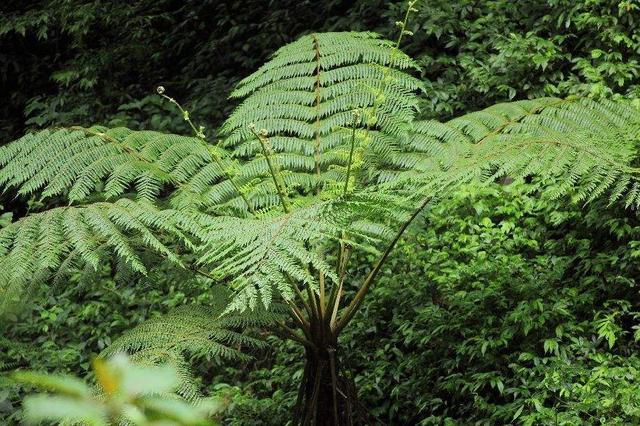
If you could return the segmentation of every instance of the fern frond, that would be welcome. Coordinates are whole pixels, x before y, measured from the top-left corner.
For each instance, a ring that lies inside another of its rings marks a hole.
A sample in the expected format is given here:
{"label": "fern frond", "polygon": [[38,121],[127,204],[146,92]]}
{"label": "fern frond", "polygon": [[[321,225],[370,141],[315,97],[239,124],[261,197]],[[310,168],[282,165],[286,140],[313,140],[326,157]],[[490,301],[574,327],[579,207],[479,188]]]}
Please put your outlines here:
{"label": "fern frond", "polygon": [[629,206],[639,206],[640,169],[635,166],[640,138],[640,111],[626,101],[548,98],[532,101],[523,101],[497,105],[444,123],[426,122],[416,124],[416,131],[408,145],[413,148],[413,161],[404,164],[414,170],[401,172],[393,177],[416,178],[423,191],[437,191],[441,187],[474,179],[491,181],[504,176],[518,178],[535,175],[545,179],[552,179],[555,184],[546,194],[556,198],[572,191],[578,200],[587,202],[608,193],[611,202],[621,199]]}
{"label": "fern frond", "polygon": [[86,200],[90,195],[100,192],[107,199],[119,197],[129,191],[135,191],[140,199],[151,201],[156,199],[162,189],[169,185],[178,186],[189,180],[203,167],[212,161],[206,145],[196,138],[180,136],[149,131],[134,131],[124,128],[107,129],[102,127],[75,128],[45,130],[27,135],[18,140],[0,148],[0,186],[17,188],[19,195],[40,194],[42,198],[64,196],[72,203]]}
{"label": "fern frond", "polygon": [[14,303],[30,284],[40,281],[45,282],[52,274],[64,272],[63,268],[86,264],[97,270],[101,262],[114,256],[124,262],[136,272],[145,274],[147,270],[140,257],[140,249],[150,250],[180,265],[180,259],[162,240],[160,236],[168,236],[192,249],[201,231],[201,219],[196,215],[187,215],[175,210],[161,210],[146,202],[138,202],[122,198],[114,203],[101,202],[79,206],[55,208],[45,212],[30,215],[0,230],[0,310]]}
{"label": "fern frond", "polygon": [[[362,151],[371,150],[370,133],[381,133],[394,138],[406,133],[417,109],[416,92],[422,88],[422,83],[404,71],[416,67],[415,63],[406,55],[374,33],[360,33],[346,32],[307,35],[278,50],[269,62],[239,83],[231,97],[244,98],[222,127],[225,146],[232,149],[233,156],[250,160],[240,167],[240,175],[260,182],[268,180],[258,141],[248,126],[265,129],[274,152],[274,157],[291,187],[299,189],[304,194],[327,187],[329,177],[339,180],[345,175],[328,173],[333,169],[345,168],[348,157],[351,127],[358,127],[358,143]],[[361,112],[363,118],[354,123],[353,110]],[[378,146],[393,139],[377,138]],[[260,194],[265,195],[270,188],[262,186]]]}
{"label": "fern frond", "polygon": [[286,300],[292,300],[294,295],[293,281],[317,289],[316,277],[311,271],[321,271],[328,279],[337,281],[335,269],[318,252],[318,248],[334,243],[348,233],[348,244],[370,250],[375,250],[374,246],[381,241],[388,240],[393,234],[392,227],[406,217],[407,212],[398,198],[390,195],[373,192],[359,191],[346,197],[329,200],[300,207],[287,214],[276,215],[268,214],[255,218],[222,217],[213,219],[207,224],[203,240],[202,255],[199,261],[203,268],[210,268],[214,276],[231,279],[230,286],[237,291],[228,309],[243,311],[248,308],[256,309],[260,303],[268,307],[275,295]]}
{"label": "fern frond", "polygon": [[283,308],[277,304],[272,310],[259,309],[241,314],[224,311],[232,295],[225,287],[218,286],[211,291],[215,299],[212,306],[183,306],[164,316],[151,319],[128,331],[112,343],[100,356],[110,357],[120,353],[127,353],[136,364],[144,364],[171,365],[177,370],[180,381],[179,394],[192,400],[200,396],[197,382],[191,371],[191,366],[194,360],[223,361],[245,361],[251,358],[246,352],[265,348],[267,343],[240,331],[245,328],[269,326],[282,319]]}

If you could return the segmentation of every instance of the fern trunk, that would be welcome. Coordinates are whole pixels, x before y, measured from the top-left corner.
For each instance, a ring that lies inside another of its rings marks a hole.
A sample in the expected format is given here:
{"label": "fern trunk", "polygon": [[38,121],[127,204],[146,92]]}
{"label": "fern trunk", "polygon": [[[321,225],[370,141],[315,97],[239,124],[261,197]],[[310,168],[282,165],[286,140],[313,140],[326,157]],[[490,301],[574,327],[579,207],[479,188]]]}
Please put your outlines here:
{"label": "fern trunk", "polygon": [[372,423],[367,418],[366,410],[363,410],[358,400],[354,382],[349,378],[339,362],[337,341],[336,337],[331,336],[328,341],[315,345],[317,349],[306,349],[306,362],[295,411],[296,424],[300,425],[329,426],[341,426]]}

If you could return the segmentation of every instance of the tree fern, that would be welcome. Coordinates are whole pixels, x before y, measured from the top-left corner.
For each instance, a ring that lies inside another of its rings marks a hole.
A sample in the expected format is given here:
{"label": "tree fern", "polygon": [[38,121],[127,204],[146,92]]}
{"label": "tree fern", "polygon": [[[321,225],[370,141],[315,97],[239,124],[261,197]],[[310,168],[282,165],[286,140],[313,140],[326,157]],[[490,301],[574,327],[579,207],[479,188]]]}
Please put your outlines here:
{"label": "tree fern", "polygon": [[[57,209],[25,218],[2,231],[0,248],[11,266],[2,274],[11,287],[21,287],[20,277],[57,269],[70,256],[96,266],[101,252],[108,247],[142,273],[144,268],[127,238],[128,234],[138,233],[143,244],[171,258],[173,253],[153,234],[158,231],[176,235],[185,241],[186,224],[194,231],[197,210],[218,213],[224,205],[246,210],[271,206],[278,202],[274,184],[267,173],[269,158],[276,164],[285,189],[293,195],[297,189],[305,195],[322,183],[333,182],[328,189],[341,188],[344,169],[355,166],[353,155],[354,140],[348,141],[349,125],[364,127],[358,131],[359,143],[377,134],[388,134],[377,138],[390,146],[391,136],[407,130],[416,104],[414,92],[420,82],[398,70],[413,66],[413,62],[390,43],[370,33],[332,33],[307,36],[279,51],[265,67],[243,81],[235,95],[251,94],[223,127],[230,133],[224,144],[235,148],[234,154],[246,160],[241,163],[231,159],[219,148],[207,145],[198,137],[186,137],[150,132],[97,127],[48,130],[28,135],[0,149],[0,185],[17,189],[20,195],[37,194],[43,197],[63,196],[80,206]],[[273,154],[255,155],[254,151],[243,152],[239,145],[257,147],[260,143],[245,125],[251,123],[268,127],[267,132],[278,130],[254,115],[262,113],[256,101],[276,90],[283,96],[268,104],[288,111],[277,115],[276,120],[288,120],[295,124],[291,134],[269,137]],[[300,94],[296,81],[303,77],[313,81],[307,92],[313,96],[314,116],[305,124],[302,116],[291,115]],[[100,203],[81,206],[93,197],[112,199],[130,195],[132,189],[141,201],[140,205],[124,199],[111,204]],[[150,203],[168,203],[177,210],[163,212],[143,202]],[[353,109],[363,110],[362,120],[354,121]],[[215,232],[212,241],[224,234],[224,229],[214,225]],[[171,226],[162,230],[162,222],[169,217]],[[301,130],[305,125],[315,128],[310,134]],[[281,149],[280,142],[291,144],[286,151]],[[312,198],[294,204],[304,207]],[[43,256],[32,253],[41,248]],[[305,155],[313,151],[313,160]],[[304,45],[306,54],[299,55]],[[47,228],[41,236],[39,228]]]}
{"label": "tree fern", "polygon": [[[336,368],[338,337],[358,310],[399,239],[417,216],[448,187],[473,179],[491,181],[506,176],[514,178],[536,175],[557,183],[549,192],[558,196],[576,188],[575,196],[586,201],[607,192],[611,200],[624,199],[627,205],[639,205],[637,147],[640,136],[640,113],[627,102],[548,98],[501,104],[442,123],[414,120],[420,82],[405,72],[416,65],[397,48],[406,31],[406,17],[396,44],[369,33],[310,34],[278,50],[262,68],[240,82],[232,96],[244,99],[221,128],[222,141],[216,146],[207,143],[202,131],[176,101],[159,92],[177,106],[194,131],[195,138],[119,129],[66,129],[35,133],[0,149],[0,185],[17,189],[18,193],[63,198],[75,205],[32,214],[0,230],[0,292],[6,305],[32,284],[44,283],[51,273],[77,262],[95,266],[111,253],[142,274],[146,269],[139,250],[150,251],[185,266],[181,245],[198,261],[187,267],[234,292],[222,307],[185,309],[151,321],[128,333],[110,351],[124,350],[147,362],[168,361],[179,367],[186,379],[189,358],[242,358],[235,346],[260,346],[255,340],[237,332],[236,326],[263,324],[269,307],[286,305],[287,319],[276,319],[278,333],[306,346],[308,358],[300,392],[306,410],[297,417],[302,424],[329,420],[338,425],[351,414],[355,392]],[[363,280],[355,284],[348,271],[352,252],[367,249],[378,257]],[[195,389],[184,386],[183,393],[191,395]],[[332,407],[332,412],[321,413],[321,407]]]}

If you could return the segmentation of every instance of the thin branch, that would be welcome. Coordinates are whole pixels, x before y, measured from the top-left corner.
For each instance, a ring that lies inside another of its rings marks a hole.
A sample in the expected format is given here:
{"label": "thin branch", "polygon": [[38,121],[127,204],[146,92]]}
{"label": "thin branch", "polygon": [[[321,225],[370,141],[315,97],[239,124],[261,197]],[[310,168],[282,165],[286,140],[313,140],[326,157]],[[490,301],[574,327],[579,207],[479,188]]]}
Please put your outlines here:
{"label": "thin branch", "polygon": [[374,282],[387,259],[406,230],[415,219],[426,207],[431,199],[431,197],[426,197],[406,222],[402,225],[377,262],[372,270],[363,282],[356,295],[346,309],[345,313],[336,325],[336,334],[340,333],[353,317],[359,308],[365,297],[370,287]]}
{"label": "thin branch", "polygon": [[302,293],[298,287],[295,283],[295,281],[289,277],[288,277],[290,283],[296,294],[301,301],[305,310],[306,310],[310,318],[311,316],[312,318],[313,314],[312,309]]}
{"label": "thin branch", "polygon": [[331,329],[335,330],[336,319],[339,308],[342,295],[347,266],[352,252],[351,247],[341,242],[341,245],[339,261],[339,283],[333,287],[330,295],[328,305],[330,308],[330,312],[327,316],[328,324]]}
{"label": "thin branch", "polygon": [[302,313],[295,304],[285,299],[285,303],[289,306],[293,318],[298,324],[298,325],[305,333],[310,332],[310,324],[304,317]]}
{"label": "thin branch", "polygon": [[320,318],[323,318],[325,314],[326,309],[325,300],[325,276],[323,272],[319,270],[319,291],[320,289],[318,301],[319,308]]}
{"label": "thin branch", "polygon": [[211,149],[211,145],[206,139],[203,125],[197,128],[191,119],[188,111],[183,108],[175,99],[164,94],[165,90],[161,85],[157,89],[158,94],[162,97],[166,99],[171,103],[177,106],[183,116],[183,118],[189,125],[193,131],[197,139],[199,139],[206,147],[216,165],[220,168],[222,172],[234,188],[235,191],[240,195],[252,216],[256,215],[255,210],[246,195],[233,179],[233,176],[227,171],[218,155]]}
{"label": "thin branch", "polygon": [[321,315],[319,309],[317,305],[315,296],[313,290],[307,284],[306,289],[309,301],[313,314],[313,319],[317,319],[321,318]]}

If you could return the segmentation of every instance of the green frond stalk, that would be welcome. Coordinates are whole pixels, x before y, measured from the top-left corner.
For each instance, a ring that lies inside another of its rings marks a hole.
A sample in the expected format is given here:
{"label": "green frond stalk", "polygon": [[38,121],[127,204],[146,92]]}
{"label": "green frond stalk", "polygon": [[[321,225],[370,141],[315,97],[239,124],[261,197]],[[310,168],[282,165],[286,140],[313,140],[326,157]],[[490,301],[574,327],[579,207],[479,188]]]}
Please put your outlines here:
{"label": "green frond stalk", "polygon": [[347,170],[346,174],[344,188],[343,193],[345,196],[348,190],[349,183],[353,161],[353,156],[355,149],[355,143],[357,127],[358,122],[360,117],[358,111],[354,109],[353,116],[352,131],[351,135],[349,155],[347,165]]}
{"label": "green frond stalk", "polygon": [[271,155],[272,154],[267,135],[267,130],[263,129],[256,133],[254,128],[250,128],[260,143],[263,155],[268,165],[270,174],[272,178],[282,205],[284,213],[289,213],[290,209],[289,203],[287,199],[286,187],[282,178],[279,167],[272,162]]}
{"label": "green frond stalk", "polygon": [[158,94],[165,99],[176,106],[182,114],[184,120],[188,123],[195,135],[207,148],[210,153],[212,159],[217,166],[222,170],[223,170],[227,179],[233,186],[236,192],[243,200],[249,212],[253,215],[256,213],[252,205],[244,192],[233,179],[234,177],[229,171],[229,169],[222,164],[222,161],[214,150],[209,149],[209,145],[204,132],[205,128],[201,126],[196,128],[196,126],[191,119],[188,111],[184,109],[178,101],[166,95],[164,87],[159,86],[157,90]]}

